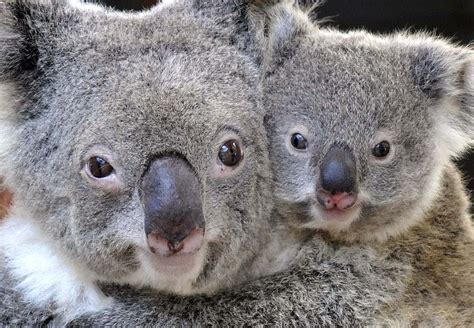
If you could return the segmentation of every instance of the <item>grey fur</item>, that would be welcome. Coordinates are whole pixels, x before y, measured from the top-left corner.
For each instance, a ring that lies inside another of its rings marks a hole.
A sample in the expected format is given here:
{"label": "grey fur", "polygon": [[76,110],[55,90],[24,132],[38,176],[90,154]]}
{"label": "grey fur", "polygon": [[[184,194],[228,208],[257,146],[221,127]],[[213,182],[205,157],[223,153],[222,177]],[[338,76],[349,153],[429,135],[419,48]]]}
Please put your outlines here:
{"label": "grey fur", "polygon": [[[314,239],[303,247],[304,258],[289,269],[277,274],[259,279],[209,298],[199,297],[181,298],[157,294],[146,290],[141,291],[110,286],[105,290],[118,300],[113,307],[100,312],[77,319],[70,326],[96,326],[125,324],[135,326],[145,325],[164,326],[252,326],[259,325],[331,327],[336,326],[365,326],[390,300],[395,300],[403,291],[403,279],[409,271],[409,267],[378,258],[372,250],[342,247],[336,251],[328,249],[319,239]],[[353,260],[352,264],[347,265],[347,256]]]}

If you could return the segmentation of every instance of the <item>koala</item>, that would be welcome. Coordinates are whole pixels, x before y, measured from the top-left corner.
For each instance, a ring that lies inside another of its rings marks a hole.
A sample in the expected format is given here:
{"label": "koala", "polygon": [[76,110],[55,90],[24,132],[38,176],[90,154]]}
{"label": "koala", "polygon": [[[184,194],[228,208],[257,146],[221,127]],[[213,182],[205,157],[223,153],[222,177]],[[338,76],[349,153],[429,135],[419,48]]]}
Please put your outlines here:
{"label": "koala", "polygon": [[[292,217],[295,226],[326,231],[335,239],[348,240],[383,241],[406,230],[422,219],[423,213],[430,208],[437,194],[444,170],[451,158],[460,155],[473,143],[472,84],[473,50],[452,46],[443,40],[425,35],[398,34],[386,37],[371,35],[363,31],[344,33],[329,29],[319,29],[300,13],[292,14],[295,8],[281,5],[272,7],[269,15],[275,18],[270,23],[268,40],[264,93],[271,153],[287,154],[284,160],[272,161],[275,183],[276,205],[285,217]],[[402,68],[389,70],[384,66],[390,64]],[[415,112],[413,108],[426,108]]]}
{"label": "koala", "polygon": [[265,50],[264,102],[274,183],[274,202],[277,212],[296,229],[313,229],[325,239],[340,245],[369,245],[383,257],[397,259],[413,268],[403,297],[380,313],[379,321],[401,324],[437,326],[471,326],[474,322],[474,300],[473,229],[468,199],[460,176],[451,161],[474,144],[474,51],[422,33],[416,34],[401,33],[383,36],[360,31],[345,33],[317,26],[294,7],[283,4],[271,7],[268,14],[267,40]]}
{"label": "koala", "polygon": [[247,268],[263,244],[272,224],[270,186],[271,179],[262,111],[258,69],[252,59],[241,52],[247,36],[237,34],[239,11],[219,10],[220,2],[211,10],[211,2],[185,0],[167,1],[144,13],[118,13],[93,4],[54,0],[19,0],[0,3],[0,176],[4,177],[4,184],[15,196],[15,201],[0,228],[0,245],[4,283],[11,280],[12,288],[32,308],[49,309],[63,323],[85,312],[98,310],[112,303],[98,287],[99,281],[148,288],[179,295],[210,294],[247,278]]}

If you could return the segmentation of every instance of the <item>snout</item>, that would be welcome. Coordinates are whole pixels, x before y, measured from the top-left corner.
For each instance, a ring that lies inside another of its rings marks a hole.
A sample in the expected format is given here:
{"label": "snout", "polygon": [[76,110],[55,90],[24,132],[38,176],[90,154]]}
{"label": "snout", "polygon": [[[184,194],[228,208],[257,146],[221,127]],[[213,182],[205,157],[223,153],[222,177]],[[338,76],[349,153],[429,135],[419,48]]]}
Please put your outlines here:
{"label": "snout", "polygon": [[348,209],[356,203],[358,192],[357,171],[356,160],[351,149],[345,145],[341,144],[335,144],[330,149],[324,158],[321,165],[319,183],[320,186],[317,191],[317,199],[319,203],[324,209],[329,210],[335,209],[344,210]]}
{"label": "snout", "polygon": [[193,254],[201,248],[203,242],[205,230],[205,225],[199,181],[196,174],[186,160],[176,156],[169,156],[154,160],[142,180],[142,195],[145,212],[145,231],[150,251],[158,255],[167,257],[175,255]]}

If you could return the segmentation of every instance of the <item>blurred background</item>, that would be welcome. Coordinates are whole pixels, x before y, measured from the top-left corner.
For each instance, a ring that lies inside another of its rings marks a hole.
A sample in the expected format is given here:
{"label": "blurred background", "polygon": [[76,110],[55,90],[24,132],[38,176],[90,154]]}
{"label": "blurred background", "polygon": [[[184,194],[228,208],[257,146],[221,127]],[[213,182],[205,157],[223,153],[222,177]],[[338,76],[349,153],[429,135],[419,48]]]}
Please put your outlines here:
{"label": "blurred background", "polygon": [[[474,0],[328,0],[315,11],[316,18],[330,18],[327,24],[344,30],[362,28],[375,32],[387,32],[404,29],[435,31],[439,34],[461,43],[468,44],[474,41]],[[154,0],[98,0],[107,5],[122,10],[140,10],[154,5],[158,1]],[[459,161],[459,165],[464,172],[471,191],[471,197],[474,203],[474,150]],[[302,0],[301,2],[311,3],[311,0]]]}

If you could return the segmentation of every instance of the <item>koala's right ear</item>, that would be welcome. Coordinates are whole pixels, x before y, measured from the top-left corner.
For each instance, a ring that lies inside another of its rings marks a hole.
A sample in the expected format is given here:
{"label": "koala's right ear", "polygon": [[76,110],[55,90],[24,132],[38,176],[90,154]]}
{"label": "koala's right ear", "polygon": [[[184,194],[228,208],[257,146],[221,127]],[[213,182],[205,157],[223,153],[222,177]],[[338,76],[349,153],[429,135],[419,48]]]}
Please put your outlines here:
{"label": "koala's right ear", "polygon": [[262,36],[262,42],[265,54],[264,58],[270,70],[273,65],[281,62],[290,57],[292,53],[298,38],[312,33],[318,28],[311,20],[307,12],[300,9],[298,2],[292,1],[269,1],[274,4],[263,6],[264,10],[260,10],[260,19],[264,19],[264,24]]}
{"label": "koala's right ear", "polygon": [[49,50],[44,46],[48,44],[48,33],[52,33],[51,29],[57,21],[57,16],[64,14],[64,8],[67,1],[53,0],[17,0],[15,1],[0,2],[0,82],[14,82],[22,84],[33,78],[41,71],[42,65],[47,65],[48,59],[47,57]]}
{"label": "koala's right ear", "polygon": [[453,46],[444,41],[428,39],[422,39],[416,49],[416,55],[413,59],[412,68],[416,84],[424,93],[438,104],[434,113],[434,120],[438,125],[439,144],[444,152],[454,157],[461,155],[467,149],[474,144],[474,51],[466,48]]}

